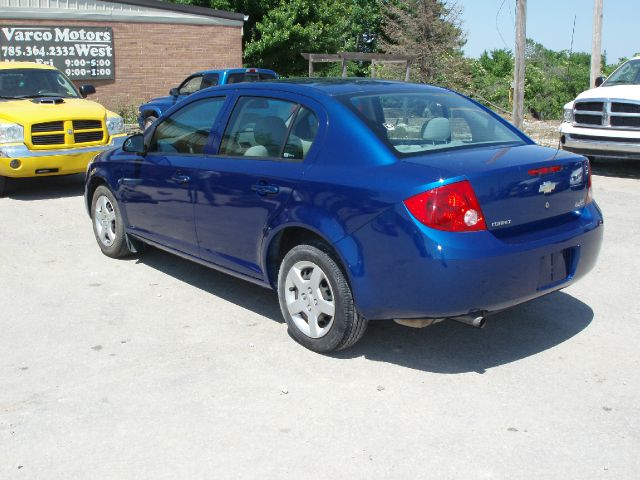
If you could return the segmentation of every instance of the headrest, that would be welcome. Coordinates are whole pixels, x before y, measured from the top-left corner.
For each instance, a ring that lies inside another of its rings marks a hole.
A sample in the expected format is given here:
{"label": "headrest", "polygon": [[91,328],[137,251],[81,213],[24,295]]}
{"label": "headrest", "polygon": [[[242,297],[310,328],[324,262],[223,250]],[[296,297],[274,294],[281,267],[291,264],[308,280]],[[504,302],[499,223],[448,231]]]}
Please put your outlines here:
{"label": "headrest", "polygon": [[264,145],[270,150],[273,148],[279,148],[282,144],[287,131],[287,128],[284,122],[281,118],[274,116],[269,116],[258,119],[254,128],[254,137],[257,144]]}
{"label": "headrest", "polygon": [[422,134],[423,139],[430,141],[439,142],[449,141],[451,135],[451,131],[449,119],[442,117],[437,117],[432,119],[426,124]]}

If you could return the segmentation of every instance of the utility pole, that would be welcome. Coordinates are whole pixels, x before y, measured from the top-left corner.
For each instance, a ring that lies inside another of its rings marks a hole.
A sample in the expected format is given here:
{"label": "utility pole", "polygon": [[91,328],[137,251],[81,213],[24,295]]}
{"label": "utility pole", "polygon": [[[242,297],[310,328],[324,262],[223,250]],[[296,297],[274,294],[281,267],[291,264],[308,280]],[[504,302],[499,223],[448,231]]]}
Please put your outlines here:
{"label": "utility pole", "polygon": [[594,89],[596,77],[600,76],[601,68],[601,50],[602,30],[603,8],[603,0],[594,0],[593,24],[592,39],[592,50],[590,76],[590,87]]}
{"label": "utility pole", "polygon": [[522,128],[524,113],[524,95],[525,73],[525,56],[526,34],[526,0],[516,0],[516,24],[515,57],[514,79],[513,88],[514,92],[513,99],[512,123],[518,128]]}

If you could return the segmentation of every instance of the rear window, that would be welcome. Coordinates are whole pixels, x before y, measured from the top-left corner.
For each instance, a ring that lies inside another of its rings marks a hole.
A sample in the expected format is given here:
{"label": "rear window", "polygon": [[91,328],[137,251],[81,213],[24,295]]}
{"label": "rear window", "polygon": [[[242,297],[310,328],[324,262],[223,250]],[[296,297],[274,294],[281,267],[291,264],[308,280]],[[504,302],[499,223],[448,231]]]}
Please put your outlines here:
{"label": "rear window", "polygon": [[441,92],[407,93],[403,92],[367,95],[355,95],[346,97],[342,100],[386,143],[402,156],[442,150],[478,146],[524,143],[523,139],[493,116],[463,97],[452,93]]}
{"label": "rear window", "polygon": [[232,73],[228,74],[227,79],[227,83],[231,84],[235,83],[248,82],[253,82],[263,80],[267,80],[274,79],[277,77],[273,74],[261,72],[243,72],[241,73]]}

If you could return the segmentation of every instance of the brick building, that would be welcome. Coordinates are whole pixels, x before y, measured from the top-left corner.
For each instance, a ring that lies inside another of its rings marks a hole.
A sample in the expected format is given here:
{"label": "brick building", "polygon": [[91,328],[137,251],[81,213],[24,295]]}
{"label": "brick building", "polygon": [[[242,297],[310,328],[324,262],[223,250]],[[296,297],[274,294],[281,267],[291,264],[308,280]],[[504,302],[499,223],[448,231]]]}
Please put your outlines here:
{"label": "brick building", "polygon": [[113,110],[120,111],[136,106],[152,97],[165,95],[190,73],[203,69],[240,67],[242,63],[242,34],[245,17],[241,14],[153,0],[0,0],[0,60],[51,62],[70,76],[76,85],[89,84],[96,86],[97,94],[91,97]]}

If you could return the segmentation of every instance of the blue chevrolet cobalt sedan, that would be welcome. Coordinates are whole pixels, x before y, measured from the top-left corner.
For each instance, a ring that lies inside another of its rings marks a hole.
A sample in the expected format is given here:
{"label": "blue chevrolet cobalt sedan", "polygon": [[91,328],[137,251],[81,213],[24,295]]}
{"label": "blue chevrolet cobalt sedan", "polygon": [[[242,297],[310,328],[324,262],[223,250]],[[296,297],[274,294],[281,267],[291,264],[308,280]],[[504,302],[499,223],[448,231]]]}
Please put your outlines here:
{"label": "blue chevrolet cobalt sedan", "polygon": [[487,315],[566,287],[588,273],[595,264],[603,237],[603,216],[592,198],[590,166],[585,157],[535,145],[527,136],[484,107],[454,92],[431,86],[372,80],[306,80],[232,85],[202,90],[166,112],[144,135],[129,136],[122,148],[100,154],[89,167],[84,193],[97,242],[103,253],[114,258],[137,252],[149,244],[277,291],[281,309],[292,336],[306,347],[321,353],[346,348],[360,340],[369,321],[391,318],[408,325],[421,326],[448,318],[481,327]]}

